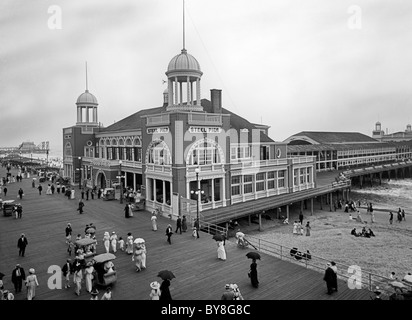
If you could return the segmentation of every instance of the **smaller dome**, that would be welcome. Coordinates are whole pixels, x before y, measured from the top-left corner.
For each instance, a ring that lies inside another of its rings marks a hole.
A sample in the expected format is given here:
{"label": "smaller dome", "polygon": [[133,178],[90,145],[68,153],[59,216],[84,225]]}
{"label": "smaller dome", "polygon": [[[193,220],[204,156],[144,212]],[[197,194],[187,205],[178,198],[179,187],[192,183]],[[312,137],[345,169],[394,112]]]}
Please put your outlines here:
{"label": "smaller dome", "polygon": [[380,125],[382,124],[378,121],[377,123],[376,121],[376,125]]}
{"label": "smaller dome", "polygon": [[181,54],[177,55],[173,57],[168,66],[168,68],[167,72],[180,71],[193,71],[202,73],[201,72],[200,65],[198,61],[192,55],[188,54],[186,50],[184,49],[183,48]]}
{"label": "smaller dome", "polygon": [[79,96],[77,100],[76,104],[89,104],[98,105],[98,103],[96,97],[87,90]]}

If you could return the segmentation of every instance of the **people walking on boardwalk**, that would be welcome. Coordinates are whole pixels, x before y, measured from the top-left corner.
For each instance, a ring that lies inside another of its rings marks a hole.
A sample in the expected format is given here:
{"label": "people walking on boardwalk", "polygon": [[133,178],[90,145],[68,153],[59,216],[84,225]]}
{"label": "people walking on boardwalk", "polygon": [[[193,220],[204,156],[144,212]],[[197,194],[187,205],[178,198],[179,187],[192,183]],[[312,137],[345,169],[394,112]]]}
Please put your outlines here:
{"label": "people walking on boardwalk", "polygon": [[56,190],[58,194],[60,194],[60,190],[61,186],[60,187],[60,182],[57,182],[56,185]]}
{"label": "people walking on boardwalk", "polygon": [[85,281],[86,291],[89,293],[91,293],[92,289],[92,281],[94,277],[93,275],[94,271],[93,263],[92,262],[88,262],[86,265],[86,268],[84,269],[85,275]]}
{"label": "people walking on boardwalk", "polygon": [[177,231],[180,230],[180,234],[182,234],[182,220],[180,216],[179,215],[176,221],[176,228],[175,233],[179,232]]}
{"label": "people walking on boardwalk", "polygon": [[80,295],[81,291],[82,278],[83,278],[81,263],[77,262],[75,262],[74,270],[73,281],[75,284],[75,293],[78,297]]}
{"label": "people walking on boardwalk", "polygon": [[129,254],[133,254],[133,239],[134,239],[132,235],[133,234],[129,232],[128,235],[126,242],[126,252]]}
{"label": "people walking on boardwalk", "polygon": [[68,223],[65,230],[66,239],[67,241],[71,240],[72,232],[72,230],[71,223]]}
{"label": "people walking on boardwalk", "polygon": [[35,188],[35,180],[37,179],[33,178],[32,181],[32,188]]}
{"label": "people walking on boardwalk", "polygon": [[31,268],[29,270],[29,277],[28,275],[26,279],[27,295],[27,300],[32,300],[36,297],[35,296],[36,287],[39,286],[39,285],[36,274],[35,273],[35,269]]}
{"label": "people walking on boardwalk", "polygon": [[400,223],[402,221],[402,217],[401,208],[399,208],[397,215],[397,221]]}
{"label": "people walking on boardwalk", "polygon": [[102,295],[101,300],[110,300],[114,299],[112,297],[112,292],[111,287],[107,287],[105,293]]}
{"label": "people walking on boardwalk", "polygon": [[3,186],[3,191],[5,198],[7,196],[7,192],[8,190],[6,186],[4,188]]}
{"label": "people walking on boardwalk", "polygon": [[140,246],[141,245],[136,245],[136,247],[133,254],[132,259],[132,261],[134,261],[136,269],[136,272],[140,272],[142,269],[142,255],[143,251]]}
{"label": "people walking on boardwalk", "polygon": [[225,286],[225,290],[222,295],[221,298],[221,300],[234,300],[235,296],[233,289],[230,284],[226,284]]}
{"label": "people walking on boardwalk", "polygon": [[173,233],[172,228],[172,227],[169,223],[166,229],[166,232],[165,233],[167,237],[167,241],[170,245],[171,243],[171,237]]}
{"label": "people walking on boardwalk", "polygon": [[81,190],[81,199],[85,200],[84,199],[84,195],[85,193],[83,187]]}
{"label": "people walking on boardwalk", "polygon": [[28,241],[24,233],[22,233],[20,238],[19,238],[17,246],[19,249],[19,256],[20,256],[24,257],[26,246],[28,245]]}
{"label": "people walking on boardwalk", "polygon": [[337,292],[338,291],[337,274],[337,267],[335,262],[333,261],[331,261],[331,268],[334,272],[333,281],[332,286],[333,290]]}
{"label": "people walking on boardwalk", "polygon": [[142,252],[142,269],[146,269],[146,256],[147,252],[146,247],[144,242],[142,243],[140,243],[140,245]]}
{"label": "people walking on boardwalk", "polygon": [[126,204],[124,210],[125,214],[125,218],[129,218],[130,216],[130,208],[128,204]]}
{"label": "people walking on boardwalk", "polygon": [[109,232],[106,231],[104,234],[103,240],[105,249],[107,254],[108,252],[109,254],[110,244],[110,236]]}
{"label": "people walking on boardwalk", "polygon": [[84,203],[82,199],[80,199],[78,205],[77,212],[78,210],[81,215],[83,212]]}
{"label": "people walking on boardwalk", "polygon": [[392,224],[393,222],[393,213],[391,210],[389,213],[389,223]]}
{"label": "people walking on boardwalk", "polygon": [[159,300],[164,300],[164,301],[168,300],[172,300],[172,299],[170,291],[170,280],[168,279],[164,279],[160,287],[161,295]]}
{"label": "people walking on boardwalk", "polygon": [[41,195],[42,189],[43,189],[41,184],[39,184],[38,188],[37,188],[39,192],[39,195]]}
{"label": "people walking on boardwalk", "polygon": [[182,220],[182,230],[183,232],[187,232],[187,220],[185,215],[183,215]]}
{"label": "people walking on boardwalk", "polygon": [[293,235],[298,235],[298,225],[297,221],[294,221],[293,226]]}
{"label": "people walking on boardwalk", "polygon": [[306,236],[310,236],[310,232],[311,228],[310,223],[308,220],[305,227],[306,229]]}
{"label": "people walking on boardwalk", "polygon": [[157,231],[157,217],[155,213],[152,213],[151,220],[152,225],[152,229],[153,231]]}
{"label": "people walking on boardwalk", "polygon": [[65,289],[70,288],[70,276],[73,272],[73,269],[71,259],[67,259],[66,263],[62,266],[62,273],[65,278]]}
{"label": "people walking on boardwalk", "polygon": [[157,281],[153,281],[155,282],[150,283],[151,291],[149,295],[149,296],[151,299],[152,300],[160,300],[160,296],[161,294],[160,289],[160,285]]}
{"label": "people walking on boardwalk", "polygon": [[88,188],[86,190],[86,201],[90,200],[89,199],[89,196],[90,192]]}
{"label": "people walking on boardwalk", "polygon": [[332,267],[331,263],[327,263],[327,268],[326,268],[323,280],[326,282],[327,288],[327,294],[332,294],[333,292],[335,278],[335,274],[334,270],[330,267]]}
{"label": "people walking on boardwalk", "polygon": [[223,241],[217,241],[217,245],[218,247],[217,249],[218,259],[225,261],[226,259],[226,253],[225,248],[223,244]]}
{"label": "people walking on boardwalk", "polygon": [[100,199],[101,198],[102,190],[100,187],[97,193],[98,199]]}
{"label": "people walking on boardwalk", "polygon": [[21,219],[22,217],[22,206],[20,205],[18,205],[16,210],[17,216],[17,218]]}
{"label": "people walking on boardwalk", "polygon": [[17,264],[15,268],[12,272],[11,280],[13,284],[15,289],[15,293],[17,293],[21,292],[23,281],[25,281],[26,277],[24,269],[19,265],[21,264]]}
{"label": "people walking on boardwalk", "polygon": [[22,199],[24,193],[22,188],[21,187],[18,191],[19,198]]}
{"label": "people walking on boardwalk", "polygon": [[49,184],[48,184],[46,192],[47,195],[52,195],[51,185]]}
{"label": "people walking on boardwalk", "polygon": [[198,218],[197,218],[194,223],[194,227],[196,231],[196,238],[199,238],[200,224],[200,222]]}
{"label": "people walking on boardwalk", "polygon": [[51,193],[54,194],[55,188],[54,184],[52,184],[51,187]]}
{"label": "people walking on boardwalk", "polygon": [[250,267],[250,275],[251,283],[254,288],[258,288],[259,283],[258,278],[257,266],[256,259],[253,259],[251,264]]}
{"label": "people walking on boardwalk", "polygon": [[113,231],[111,236],[110,237],[110,242],[112,249],[113,253],[116,253],[117,249],[117,242],[118,238],[116,233]]}
{"label": "people walking on boardwalk", "polygon": [[124,251],[125,251],[125,242],[122,237],[119,237],[119,242],[118,240],[119,244],[119,250]]}

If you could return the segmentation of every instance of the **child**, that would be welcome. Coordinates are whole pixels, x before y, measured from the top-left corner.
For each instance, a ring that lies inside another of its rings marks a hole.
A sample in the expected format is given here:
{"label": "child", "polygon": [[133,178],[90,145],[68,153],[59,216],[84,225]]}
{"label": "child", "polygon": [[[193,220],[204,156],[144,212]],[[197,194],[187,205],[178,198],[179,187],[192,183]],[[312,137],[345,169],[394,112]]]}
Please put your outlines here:
{"label": "child", "polygon": [[73,242],[72,241],[68,241],[68,246],[67,251],[69,255],[70,257],[72,253],[72,250],[73,252],[75,246]]}
{"label": "child", "polygon": [[160,288],[160,284],[156,281],[152,282],[150,285],[151,289],[152,288],[151,292],[149,296],[150,296],[151,300],[159,300],[160,298],[161,293]]}
{"label": "child", "polygon": [[109,287],[107,287],[106,291],[103,295],[101,299],[102,300],[112,300],[112,295],[111,288]]}
{"label": "child", "polygon": [[125,243],[122,237],[119,237],[119,242],[118,240],[119,244],[119,249],[124,252],[125,249],[124,246]]}

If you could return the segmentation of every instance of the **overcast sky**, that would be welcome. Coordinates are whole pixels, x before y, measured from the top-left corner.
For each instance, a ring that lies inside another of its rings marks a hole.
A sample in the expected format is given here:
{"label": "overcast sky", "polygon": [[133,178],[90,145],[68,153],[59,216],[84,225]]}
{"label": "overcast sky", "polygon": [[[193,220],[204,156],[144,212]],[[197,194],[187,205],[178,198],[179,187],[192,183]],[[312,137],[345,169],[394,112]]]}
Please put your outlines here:
{"label": "overcast sky", "polygon": [[[370,135],[377,120],[390,132],[403,131],[412,120],[412,1],[392,0],[357,0],[353,1],[307,0],[186,0],[186,49],[199,61],[203,74],[201,82],[202,98],[210,99],[210,89],[222,89],[223,106],[252,122],[270,125],[270,138],[279,142],[300,131],[355,131]],[[50,0],[27,1],[19,0],[0,0],[0,146],[16,146],[23,141],[33,141],[37,144],[48,140],[53,151],[62,151],[62,128],[74,125],[76,121],[76,100],[85,89],[85,61],[88,61],[89,91],[97,97],[99,121],[107,126],[141,109],[161,106],[168,62],[182,50],[182,0]],[[57,17],[61,8],[61,20]]]}

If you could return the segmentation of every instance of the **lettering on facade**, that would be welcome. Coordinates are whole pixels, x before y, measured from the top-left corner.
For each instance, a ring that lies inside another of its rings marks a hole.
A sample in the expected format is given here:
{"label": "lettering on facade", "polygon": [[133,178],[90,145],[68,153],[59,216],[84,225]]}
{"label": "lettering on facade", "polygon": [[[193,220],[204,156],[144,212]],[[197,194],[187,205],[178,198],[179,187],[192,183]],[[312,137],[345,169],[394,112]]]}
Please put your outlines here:
{"label": "lettering on facade", "polygon": [[169,128],[167,127],[159,127],[157,128],[147,128],[147,134],[166,133],[169,133]]}
{"label": "lettering on facade", "polygon": [[219,127],[202,127],[193,126],[189,127],[189,133],[219,133],[221,132],[221,128]]}

